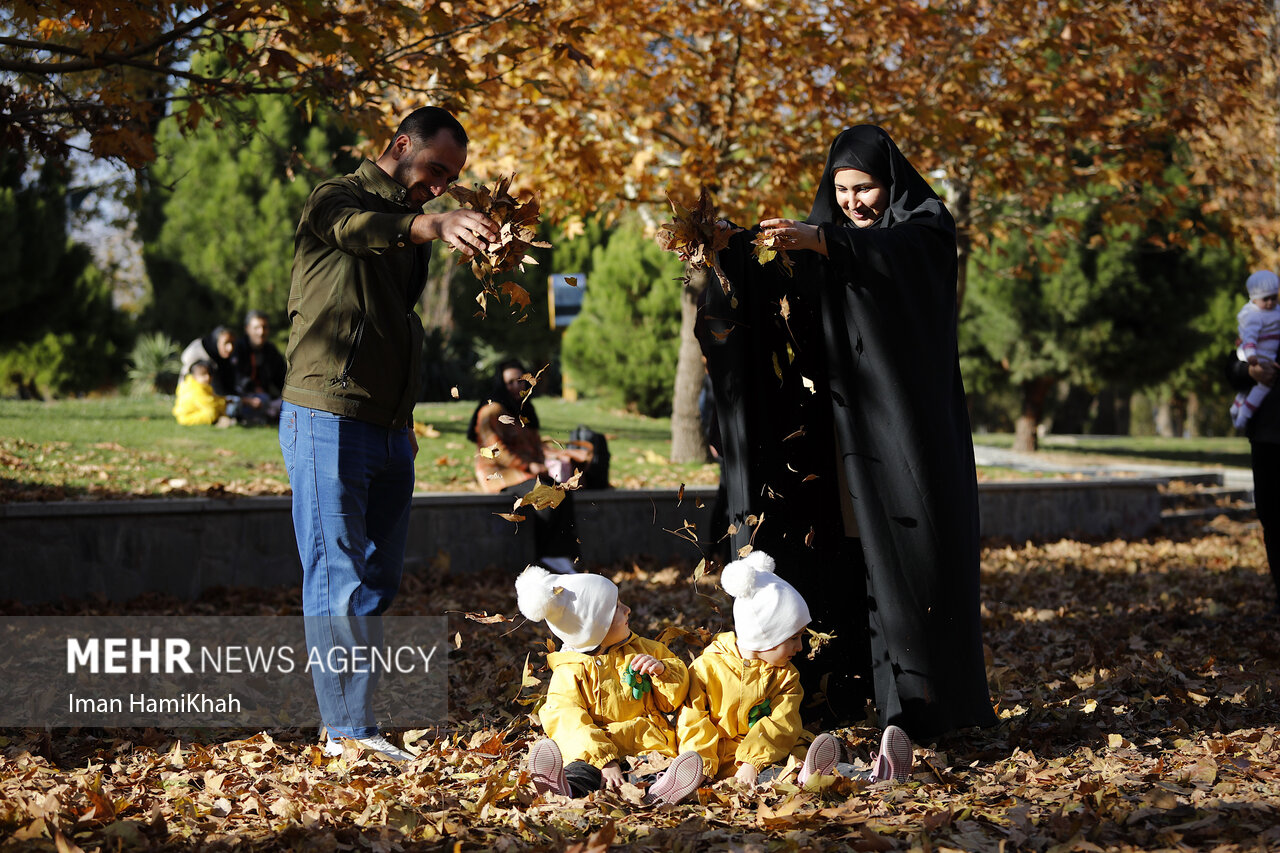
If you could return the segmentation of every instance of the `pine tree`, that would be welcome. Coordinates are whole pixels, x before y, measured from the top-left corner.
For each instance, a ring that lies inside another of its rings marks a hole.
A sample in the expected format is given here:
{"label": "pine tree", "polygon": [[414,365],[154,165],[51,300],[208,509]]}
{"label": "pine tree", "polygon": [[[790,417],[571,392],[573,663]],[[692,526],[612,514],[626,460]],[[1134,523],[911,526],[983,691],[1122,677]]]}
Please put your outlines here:
{"label": "pine tree", "polygon": [[602,396],[619,398],[643,414],[658,416],[670,414],[680,327],[681,263],[672,255],[662,252],[637,224],[627,224],[614,233],[605,247],[595,249],[581,311],[564,336],[563,355],[565,366],[578,387]]}
{"label": "pine tree", "polygon": [[7,386],[35,386],[60,394],[94,390],[116,379],[122,366],[122,351],[127,347],[128,323],[113,306],[110,282],[93,263],[89,248],[68,239],[66,198],[68,174],[65,162],[46,160],[33,181],[24,179],[25,163],[17,151],[0,151],[0,289],[0,382]]}
{"label": "pine tree", "polygon": [[196,132],[183,135],[173,120],[164,121],[157,135],[158,159],[149,170],[140,227],[152,292],[143,323],[149,328],[162,331],[184,342],[223,323],[238,328],[247,309],[265,310],[277,331],[286,328],[294,232],[305,201],[315,183],[354,167],[351,160],[335,161],[346,139],[337,130],[322,123],[308,125],[285,98],[261,96],[245,104],[242,113],[220,125],[205,121]]}
{"label": "pine tree", "polygon": [[[1097,389],[1107,387],[1129,390],[1156,386],[1175,376],[1181,366],[1195,359],[1200,364],[1223,348],[1209,336],[1202,317],[1218,294],[1239,278],[1240,258],[1217,238],[1203,239],[1195,233],[1212,236],[1217,225],[1201,216],[1191,196],[1172,216],[1137,224],[1131,219],[1117,223],[1108,216],[1109,198],[1104,190],[1064,197],[1055,209],[1039,212],[1044,227],[1030,240],[1021,237],[1000,241],[974,256],[960,330],[967,384],[979,390],[999,384],[1016,389],[1021,404],[1016,419],[1016,447],[1035,448],[1035,430],[1059,381]],[[1189,231],[1177,245],[1165,239],[1177,227]],[[1079,227],[1062,227],[1073,220]]]}

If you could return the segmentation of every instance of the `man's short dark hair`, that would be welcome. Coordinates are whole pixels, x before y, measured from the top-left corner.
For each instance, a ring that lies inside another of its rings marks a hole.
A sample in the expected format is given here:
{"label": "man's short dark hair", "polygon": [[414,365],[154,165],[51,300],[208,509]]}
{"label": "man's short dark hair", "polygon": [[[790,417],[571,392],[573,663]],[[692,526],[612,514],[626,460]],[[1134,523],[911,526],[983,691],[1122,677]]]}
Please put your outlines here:
{"label": "man's short dark hair", "polygon": [[270,324],[268,315],[263,311],[255,309],[251,309],[245,314],[244,325],[246,328],[254,319],[261,319],[269,326]]}
{"label": "man's short dark hair", "polygon": [[395,138],[401,135],[407,135],[417,149],[424,146],[440,131],[449,131],[457,145],[462,146],[468,145],[468,137],[462,125],[452,114],[440,107],[429,106],[416,109],[402,120],[392,139],[393,144]]}

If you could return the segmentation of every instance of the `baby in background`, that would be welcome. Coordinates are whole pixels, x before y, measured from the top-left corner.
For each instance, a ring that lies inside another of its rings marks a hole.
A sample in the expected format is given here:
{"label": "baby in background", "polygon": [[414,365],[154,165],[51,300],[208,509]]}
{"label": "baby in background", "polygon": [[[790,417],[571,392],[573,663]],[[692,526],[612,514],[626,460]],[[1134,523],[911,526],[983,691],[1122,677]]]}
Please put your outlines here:
{"label": "baby in background", "polygon": [[227,405],[226,398],[215,393],[212,386],[212,366],[206,361],[197,361],[191,365],[189,371],[177,388],[173,413],[179,425],[207,425],[211,424],[226,425],[230,422],[225,416]]}
{"label": "baby in background", "polygon": [[[688,698],[677,722],[681,750],[695,750],[702,758],[704,774],[711,779],[733,778],[744,784],[771,781],[781,773],[788,755],[804,756],[797,781],[803,786],[812,775],[859,775],[853,766],[841,762],[843,747],[834,736],[823,732],[804,750],[808,736],[801,725],[802,686],[792,658],[803,649],[803,634],[810,620],[809,607],[796,589],[775,573],[775,562],[768,554],[757,550],[725,567],[720,586],[733,598],[734,631],[719,634],[691,666]],[[883,733],[880,750],[869,777],[871,781],[910,778],[913,746],[903,729],[890,725]]]}
{"label": "baby in background", "polygon": [[[577,797],[605,788],[618,789],[627,779],[629,758],[653,753],[675,759],[647,790],[648,801],[675,804],[694,793],[703,780],[702,761],[693,751],[677,755],[676,733],[667,716],[679,710],[688,690],[688,667],[663,644],[634,635],[629,626],[630,607],[620,601],[618,587],[606,577],[590,574],[559,575],[531,565],[516,580],[519,609],[529,620],[544,621],[561,642],[561,650],[546,657],[552,672],[547,698],[537,714],[548,737],[537,742],[530,751],[529,771],[536,790]],[[634,775],[630,781],[641,783],[647,779]]]}
{"label": "baby in background", "polygon": [[[1280,291],[1280,276],[1269,270],[1260,270],[1251,274],[1245,282],[1249,298],[1237,314],[1239,344],[1237,350],[1238,359],[1253,366],[1264,360],[1275,363],[1280,345],[1280,312],[1277,308],[1277,295]],[[1267,386],[1257,382],[1248,393],[1238,393],[1231,406],[1230,413],[1236,429],[1243,429],[1271,389]]]}

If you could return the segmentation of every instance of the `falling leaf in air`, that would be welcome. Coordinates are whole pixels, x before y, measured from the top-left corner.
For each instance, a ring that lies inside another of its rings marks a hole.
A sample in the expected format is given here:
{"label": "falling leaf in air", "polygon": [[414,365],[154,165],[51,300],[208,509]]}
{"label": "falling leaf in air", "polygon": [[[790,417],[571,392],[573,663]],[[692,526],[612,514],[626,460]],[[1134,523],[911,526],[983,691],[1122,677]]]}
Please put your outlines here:
{"label": "falling leaf in air", "polygon": [[704,188],[700,193],[697,204],[687,208],[668,195],[668,199],[673,211],[673,219],[659,227],[656,239],[662,250],[675,253],[688,264],[689,269],[711,269],[718,275],[725,293],[731,290],[728,279],[720,268],[716,255],[728,245],[730,236],[740,230],[721,221],[709,192]]}
{"label": "falling leaf in air", "polygon": [[496,178],[491,189],[481,183],[469,188],[459,185],[451,186],[447,192],[462,205],[485,214],[497,225],[498,237],[470,258],[460,255],[459,263],[470,261],[472,271],[481,282],[482,290],[476,297],[481,317],[487,313],[490,297],[500,301],[504,298],[512,308],[512,313],[522,315],[532,302],[528,292],[513,282],[495,283],[495,276],[517,269],[523,271],[524,264],[537,264],[536,260],[527,253],[529,248],[551,248],[551,244],[537,239],[540,211],[538,200],[530,193],[524,193],[521,201],[508,192],[515,174]]}
{"label": "falling leaf in air", "polygon": [[761,230],[756,236],[752,243],[753,247],[753,254],[757,261],[761,265],[776,261],[784,275],[791,277],[794,271],[794,265],[786,250],[783,236],[778,234],[767,234]]}

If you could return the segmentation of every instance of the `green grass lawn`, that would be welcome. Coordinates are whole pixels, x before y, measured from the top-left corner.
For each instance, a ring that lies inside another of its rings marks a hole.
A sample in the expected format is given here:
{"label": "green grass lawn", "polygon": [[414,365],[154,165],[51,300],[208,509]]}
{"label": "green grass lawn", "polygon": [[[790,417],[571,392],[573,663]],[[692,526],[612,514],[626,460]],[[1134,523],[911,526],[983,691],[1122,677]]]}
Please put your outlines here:
{"label": "green grass lawn", "polygon": [[[1040,448],[1045,454],[1079,456],[1079,461],[1136,462],[1181,464],[1204,467],[1228,466],[1246,468],[1250,466],[1249,440],[1242,436],[1187,438],[1151,436],[1097,436],[1055,435],[1049,434],[1040,441]],[[1014,442],[1011,434],[974,434],[974,443],[997,447],[1010,448]]]}
{"label": "green grass lawn", "polygon": [[[289,486],[273,428],[179,426],[171,416],[172,398],[124,396],[47,402],[0,401],[0,502],[198,495],[252,495],[286,493]],[[681,484],[716,484],[719,468],[709,464],[672,464],[666,459],[670,445],[670,420],[637,416],[588,400],[575,401],[536,400],[544,437],[565,441],[571,429],[582,423],[608,435],[611,453],[610,483],[620,488],[677,487]],[[420,425],[420,449],[416,465],[418,491],[478,491],[471,460],[475,449],[464,436],[474,402],[419,404],[414,417]]]}
{"label": "green grass lawn", "polygon": [[[177,426],[171,415],[172,398],[120,396],[47,402],[0,401],[0,502],[171,496],[284,494],[288,487],[274,429]],[[610,483],[619,488],[674,488],[682,484],[716,484],[719,470],[716,465],[669,463],[670,419],[638,416],[593,400],[537,399],[543,436],[563,441],[581,423],[608,435],[611,453]],[[1188,439],[1050,435],[1041,444],[1046,456],[1066,456],[1079,461],[1154,461],[1203,466],[1249,466],[1249,447],[1244,437]],[[474,402],[422,403],[414,411],[421,435],[416,470],[418,491],[478,491],[471,462],[474,449],[464,436]],[[1024,472],[984,467],[978,476],[987,480],[1032,476]],[[974,437],[976,443],[1009,447],[1013,436],[983,433]]]}

